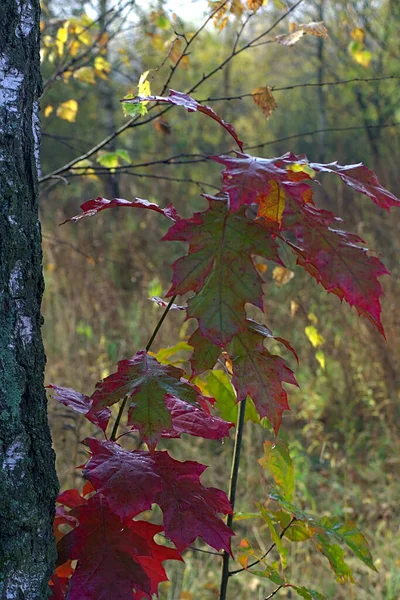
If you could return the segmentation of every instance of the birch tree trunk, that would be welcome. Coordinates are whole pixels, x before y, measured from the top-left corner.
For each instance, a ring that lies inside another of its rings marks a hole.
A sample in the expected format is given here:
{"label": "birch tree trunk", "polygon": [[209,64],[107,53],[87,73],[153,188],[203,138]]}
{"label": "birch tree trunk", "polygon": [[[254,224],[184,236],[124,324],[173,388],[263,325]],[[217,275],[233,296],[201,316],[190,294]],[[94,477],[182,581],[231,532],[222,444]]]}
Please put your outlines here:
{"label": "birch tree trunk", "polygon": [[41,236],[38,214],[39,130],[38,101],[41,84],[39,54],[39,0],[0,0],[0,7],[0,600],[44,600],[49,596],[47,583],[54,563],[55,553],[52,531],[55,499],[58,487],[46,411],[46,400],[43,382],[45,358],[41,335],[41,320],[40,308],[43,290]]}

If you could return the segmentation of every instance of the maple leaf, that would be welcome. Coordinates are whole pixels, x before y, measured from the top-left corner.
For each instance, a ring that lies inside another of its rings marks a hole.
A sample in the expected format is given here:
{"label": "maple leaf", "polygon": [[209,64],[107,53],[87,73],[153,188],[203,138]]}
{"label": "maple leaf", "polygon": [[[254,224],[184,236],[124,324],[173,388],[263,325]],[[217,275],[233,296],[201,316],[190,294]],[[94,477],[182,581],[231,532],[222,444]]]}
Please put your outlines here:
{"label": "maple leaf", "polygon": [[221,353],[220,347],[216,346],[207,338],[201,335],[201,331],[197,328],[188,340],[189,345],[193,347],[193,353],[190,362],[192,370],[192,378],[207,370],[212,369],[215,365]]}
{"label": "maple leaf", "polygon": [[154,458],[157,465],[157,471],[163,479],[162,490],[156,500],[163,512],[164,527],[167,537],[173,541],[180,553],[198,537],[201,537],[204,541],[216,550],[224,550],[232,555],[230,547],[230,538],[234,534],[218,516],[218,513],[231,514],[232,510],[226,494],[221,490],[214,488],[205,488],[200,481],[200,476],[207,467],[193,461],[178,462],[170,457],[167,452],[156,452]]}
{"label": "maple leaf", "polygon": [[[268,196],[271,192],[270,180],[275,180],[276,182],[289,181],[291,176],[288,172],[289,165],[305,163],[306,161],[305,156],[297,156],[291,153],[286,153],[280,157],[269,159],[256,157],[246,154],[235,152],[235,156],[224,155],[214,156],[210,157],[215,161],[222,164],[227,168],[223,172],[223,184],[222,191],[228,194],[229,198],[229,208],[233,211],[237,211],[241,205],[249,205],[253,203],[258,203],[260,199]],[[302,179],[309,178],[308,173],[302,173]]]}
{"label": "maple leaf", "polygon": [[125,523],[128,518],[149,507],[150,500],[160,506],[163,512],[165,533],[181,552],[198,537],[202,537],[204,541],[217,550],[224,549],[230,552],[229,540],[233,533],[218,516],[218,513],[227,514],[232,511],[225,493],[215,488],[205,488],[200,481],[200,476],[207,467],[194,461],[179,462],[175,460],[166,452],[126,451],[114,442],[96,440],[91,438],[85,441],[93,453],[85,468],[84,474],[106,499],[112,509]]}
{"label": "maple leaf", "polygon": [[133,201],[129,201],[121,198],[115,198],[111,200],[105,198],[99,197],[98,198],[90,200],[82,204],[80,208],[83,212],[80,214],[67,219],[60,224],[62,225],[69,221],[76,222],[83,218],[93,216],[102,211],[111,208],[119,207],[136,208],[141,208],[151,210],[162,214],[171,220],[176,222],[180,217],[171,203],[167,207],[162,208],[155,203],[150,202],[145,199],[137,198]]}
{"label": "maple leaf", "polygon": [[350,165],[341,166],[336,161],[328,164],[310,163],[309,166],[316,171],[332,173],[337,175],[348,185],[357,191],[362,193],[372,199],[374,203],[388,211],[394,206],[400,207],[400,199],[382,186],[374,172],[361,163]]}
{"label": "maple leaf", "polygon": [[207,432],[211,439],[218,439],[228,434],[230,424],[210,415],[207,405],[208,400],[203,396],[198,388],[185,379],[183,370],[171,365],[162,365],[145,351],[139,351],[132,359],[120,361],[116,372],[97,384],[93,397],[93,410],[95,411],[106,405],[110,405],[127,396],[131,402],[128,417],[128,424],[139,431],[152,450],[161,437],[178,437],[182,432],[204,437]]}
{"label": "maple leaf", "polygon": [[388,274],[387,269],[377,257],[369,256],[366,248],[359,245],[366,243],[360,237],[352,233],[335,229],[329,226],[339,220],[334,214],[320,209],[310,204],[302,204],[296,201],[297,213],[297,221],[290,221],[288,228],[295,231],[298,245],[286,240],[286,242],[297,255],[297,262],[308,272],[328,291],[347,301],[351,306],[355,306],[359,314],[364,316],[384,335],[380,317],[381,312],[380,297],[383,293],[382,287],[378,279],[381,275]]}
{"label": "maple leaf", "polygon": [[145,510],[151,509],[155,494],[161,490],[161,479],[155,471],[155,463],[148,452],[138,450],[134,452],[129,452],[122,449],[119,444],[108,441],[100,441],[94,438],[88,438],[83,442],[91,449],[92,455],[83,471],[84,477],[90,480],[95,489],[105,496],[112,511],[116,514],[125,522]]}
{"label": "maple leaf", "polygon": [[243,148],[243,142],[239,139],[233,126],[221,119],[213,109],[206,105],[202,105],[190,96],[181,92],[170,89],[168,97],[155,96],[151,95],[147,96],[137,96],[131,99],[124,99],[120,102],[127,103],[139,103],[151,101],[159,103],[166,103],[178,106],[181,106],[189,112],[194,112],[199,111],[216,121],[231,135],[238,145],[241,151]]}
{"label": "maple leaf", "polygon": [[289,410],[287,394],[282,385],[283,382],[298,385],[292,371],[286,365],[284,360],[280,357],[272,354],[263,346],[264,336],[260,333],[249,328],[247,331],[238,333],[232,341],[228,350],[232,361],[233,369],[232,383],[237,392],[237,402],[242,401],[249,395],[253,401],[260,416],[268,418],[275,432],[278,433],[281,424],[283,411]]}
{"label": "maple leaf", "polygon": [[269,192],[266,196],[260,195],[258,198],[258,212],[257,216],[258,218],[262,217],[280,224],[282,220],[282,217],[285,206],[285,192],[276,180],[269,180],[267,183],[269,187]]}
{"label": "maple leaf", "polygon": [[245,304],[249,302],[262,308],[262,280],[253,263],[251,255],[258,255],[281,264],[276,244],[270,231],[259,223],[247,218],[245,214],[245,207],[235,214],[227,212],[227,202],[206,196],[209,202],[209,209],[201,213],[195,213],[191,219],[183,219],[173,225],[162,240],[189,242],[189,254],[174,262],[172,284],[167,296],[194,291],[197,295],[188,301],[187,315],[198,320],[200,332],[214,344],[221,347],[228,343],[237,332],[245,328]]}
{"label": "maple leaf", "polygon": [[[57,545],[58,555],[57,565],[61,565],[70,559],[79,561],[71,580],[68,592],[68,600],[125,600],[131,597],[134,588],[150,595],[151,589],[150,579],[145,570],[137,561],[138,556],[151,555],[151,551],[145,539],[127,527],[123,528],[122,523],[118,516],[111,512],[105,500],[100,495],[96,495],[88,501],[86,505],[75,508],[71,512],[79,521],[79,526],[64,536]],[[114,585],[117,580],[119,585]]]}
{"label": "maple leaf", "polygon": [[52,394],[52,398],[60,403],[73,409],[74,411],[84,415],[89,421],[98,426],[104,431],[106,430],[111,414],[110,409],[104,408],[95,412],[92,411],[92,406],[93,402],[91,398],[77,391],[72,389],[49,384],[46,388],[53,390]]}

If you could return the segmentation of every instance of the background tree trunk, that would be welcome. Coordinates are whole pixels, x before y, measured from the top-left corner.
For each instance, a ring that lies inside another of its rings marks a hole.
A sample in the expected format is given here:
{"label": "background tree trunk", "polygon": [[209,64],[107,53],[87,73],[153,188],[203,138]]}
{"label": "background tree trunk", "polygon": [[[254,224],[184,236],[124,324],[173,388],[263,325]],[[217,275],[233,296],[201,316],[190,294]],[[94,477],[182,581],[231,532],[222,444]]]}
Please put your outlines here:
{"label": "background tree trunk", "polygon": [[1,0],[0,5],[0,476],[0,600],[43,600],[48,597],[47,584],[55,556],[52,528],[55,499],[58,487],[47,419],[45,392],[43,386],[45,358],[40,329],[42,321],[40,311],[43,290],[41,236],[38,214],[39,127],[38,100],[41,85],[39,51],[39,0]]}

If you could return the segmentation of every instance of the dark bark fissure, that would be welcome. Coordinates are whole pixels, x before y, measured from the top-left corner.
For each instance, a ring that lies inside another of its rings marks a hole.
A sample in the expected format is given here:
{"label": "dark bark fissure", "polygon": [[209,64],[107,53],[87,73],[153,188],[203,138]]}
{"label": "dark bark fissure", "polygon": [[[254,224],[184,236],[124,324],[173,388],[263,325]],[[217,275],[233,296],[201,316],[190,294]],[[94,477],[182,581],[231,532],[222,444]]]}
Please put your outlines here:
{"label": "dark bark fissure", "polygon": [[52,530],[55,500],[58,488],[47,418],[47,407],[43,381],[45,358],[40,329],[42,322],[40,311],[43,287],[40,225],[38,219],[38,100],[41,86],[39,52],[39,0],[1,0],[0,5],[0,600],[43,600],[48,597],[47,583],[53,567],[55,552]]}

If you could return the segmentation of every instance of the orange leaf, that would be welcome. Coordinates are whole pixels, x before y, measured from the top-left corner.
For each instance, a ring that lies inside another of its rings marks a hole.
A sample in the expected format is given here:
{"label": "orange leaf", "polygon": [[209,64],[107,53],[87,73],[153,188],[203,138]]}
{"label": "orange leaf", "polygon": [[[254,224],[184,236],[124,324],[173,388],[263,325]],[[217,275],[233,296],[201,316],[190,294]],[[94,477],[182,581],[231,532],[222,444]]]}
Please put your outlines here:
{"label": "orange leaf", "polygon": [[277,103],[276,103],[270,87],[266,86],[267,87],[259,87],[254,89],[252,93],[254,101],[268,119],[277,106]]}

